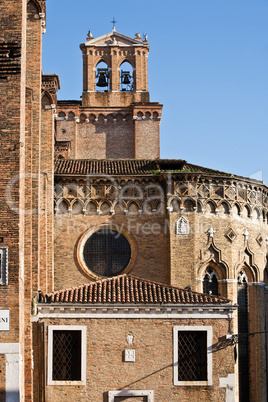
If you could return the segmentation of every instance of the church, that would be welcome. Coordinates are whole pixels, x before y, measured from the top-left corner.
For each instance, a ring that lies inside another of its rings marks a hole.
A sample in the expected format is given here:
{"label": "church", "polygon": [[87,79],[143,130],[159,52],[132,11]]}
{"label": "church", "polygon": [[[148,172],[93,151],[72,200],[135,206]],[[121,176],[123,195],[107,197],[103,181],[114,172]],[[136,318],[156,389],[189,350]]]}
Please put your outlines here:
{"label": "church", "polygon": [[35,0],[3,1],[0,5],[1,34],[0,39],[0,139],[1,147],[0,170],[0,401],[136,401],[165,402],[194,400],[255,402],[267,400],[267,349],[266,316],[267,307],[268,188],[263,182],[196,165],[183,159],[161,159],[159,142],[162,104],[150,100],[147,65],[149,54],[148,38],[137,34],[132,38],[115,30],[96,39],[90,30],[80,46],[83,66],[83,92],[80,100],[57,100],[60,80],[57,74],[42,74],[42,36],[46,30],[46,1]]}

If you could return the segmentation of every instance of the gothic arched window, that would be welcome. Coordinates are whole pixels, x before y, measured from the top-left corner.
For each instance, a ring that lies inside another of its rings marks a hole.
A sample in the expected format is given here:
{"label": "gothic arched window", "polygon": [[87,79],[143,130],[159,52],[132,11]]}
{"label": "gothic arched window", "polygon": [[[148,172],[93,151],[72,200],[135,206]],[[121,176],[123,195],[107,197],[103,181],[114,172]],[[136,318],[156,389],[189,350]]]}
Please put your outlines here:
{"label": "gothic arched window", "polygon": [[218,275],[214,269],[210,267],[208,267],[205,271],[203,277],[203,293],[215,295],[218,295]]}
{"label": "gothic arched window", "polygon": [[240,284],[247,283],[248,281],[247,275],[246,274],[244,270],[243,270],[239,272],[237,279],[238,284]]}

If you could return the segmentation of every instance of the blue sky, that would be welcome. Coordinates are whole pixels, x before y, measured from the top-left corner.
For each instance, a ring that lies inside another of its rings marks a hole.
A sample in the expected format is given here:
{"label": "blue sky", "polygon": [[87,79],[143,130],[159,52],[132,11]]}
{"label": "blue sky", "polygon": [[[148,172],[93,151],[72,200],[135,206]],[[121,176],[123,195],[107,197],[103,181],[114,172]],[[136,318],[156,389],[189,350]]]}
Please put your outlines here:
{"label": "blue sky", "polygon": [[147,34],[150,50],[148,62],[149,88],[152,101],[157,101],[164,105],[161,127],[161,158],[182,158],[192,163],[248,177],[252,176],[268,183],[267,143],[268,133],[268,0],[149,0],[145,1],[113,0],[47,0],[47,31],[43,38],[43,72],[60,74],[61,88],[58,99],[80,99],[82,92],[82,58],[79,44],[85,41],[89,28],[95,37],[108,33],[112,30],[111,20],[115,17],[117,31],[131,37],[136,33]]}

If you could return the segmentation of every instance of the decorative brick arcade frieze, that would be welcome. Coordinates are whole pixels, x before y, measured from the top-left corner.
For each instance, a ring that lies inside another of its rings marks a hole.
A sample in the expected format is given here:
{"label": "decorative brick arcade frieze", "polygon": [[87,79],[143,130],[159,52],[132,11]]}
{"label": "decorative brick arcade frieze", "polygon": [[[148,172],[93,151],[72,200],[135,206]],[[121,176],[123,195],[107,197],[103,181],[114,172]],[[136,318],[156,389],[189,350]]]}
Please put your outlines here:
{"label": "decorative brick arcade frieze", "polygon": [[213,200],[218,206],[224,200],[232,206],[235,202],[239,205],[248,204],[251,208],[255,206],[268,209],[268,192],[266,186],[261,186],[255,183],[251,183],[250,180],[222,180],[211,178],[200,177],[200,175],[194,176],[192,174],[190,178],[183,178],[183,180],[175,179],[172,183],[172,195],[183,199],[188,198],[201,202],[208,200]]}
{"label": "decorative brick arcade frieze", "polygon": [[[132,179],[114,179],[107,177],[98,178],[94,177],[87,180],[75,180],[63,179],[56,182],[55,189],[55,196],[56,212],[64,213],[68,211],[76,214],[80,213],[89,214],[104,214],[121,212],[133,214],[139,214],[145,211],[155,214],[156,213],[164,213],[163,206],[165,204],[163,189],[157,182],[150,179],[142,179],[138,180]],[[65,208],[61,208],[64,204]]]}
{"label": "decorative brick arcade frieze", "polygon": [[[107,161],[88,161],[88,166],[84,165],[87,161],[66,161],[60,162],[67,166],[59,175],[55,169],[56,177],[55,196],[56,212],[63,201],[67,206],[67,211],[71,212],[74,205],[81,204],[80,213],[86,213],[88,203],[93,202],[96,206],[96,211],[101,209],[102,204],[106,203],[106,211],[108,207],[114,212],[116,204],[120,201],[122,210],[129,211],[130,204],[139,211],[143,211],[147,208],[158,213],[165,213],[164,211],[171,213],[204,213],[208,211],[217,215],[218,213],[242,215],[246,218],[254,217],[259,220],[268,223],[268,195],[267,188],[250,182],[250,180],[223,180],[200,177],[200,174],[180,175],[180,181],[174,173],[164,174],[151,163],[142,165],[142,161],[138,161],[140,165],[134,166],[131,160],[127,162],[127,166],[123,165],[126,161],[121,161],[117,168]],[[137,178],[141,174],[145,174],[147,178]],[[120,173],[128,176],[119,177]],[[131,177],[132,173],[136,178]]]}

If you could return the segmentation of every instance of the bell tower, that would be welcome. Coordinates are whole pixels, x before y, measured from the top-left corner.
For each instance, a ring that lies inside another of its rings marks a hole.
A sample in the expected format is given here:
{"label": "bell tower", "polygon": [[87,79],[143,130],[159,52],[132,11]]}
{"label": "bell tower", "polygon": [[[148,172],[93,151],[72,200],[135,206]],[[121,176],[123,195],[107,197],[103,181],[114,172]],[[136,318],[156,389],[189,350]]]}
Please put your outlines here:
{"label": "bell tower", "polygon": [[[58,111],[57,136],[58,144],[68,140],[70,144],[67,158],[75,159],[154,159],[159,157],[159,130],[162,107],[158,102],[151,102],[148,90],[147,62],[149,50],[147,35],[142,41],[141,34],[136,34],[134,39],[119,33],[113,28],[112,32],[94,39],[90,30],[86,42],[80,45],[83,57],[83,83],[82,104],[69,103],[65,101],[58,101]],[[66,158],[66,154],[61,156]]]}
{"label": "bell tower", "polygon": [[[88,33],[87,41],[80,45],[83,55],[83,91],[82,102],[83,106],[105,106],[125,106],[132,103],[143,102],[149,103],[147,68],[147,62],[149,50],[149,46],[146,38],[142,40],[140,34],[136,34],[134,39],[128,37],[119,33],[118,34],[114,27],[112,32],[98,38],[94,39],[91,32]],[[119,69],[125,62],[132,67],[132,71]],[[99,67],[100,64],[107,65],[103,68]],[[122,87],[123,82],[126,82],[126,86]]]}

